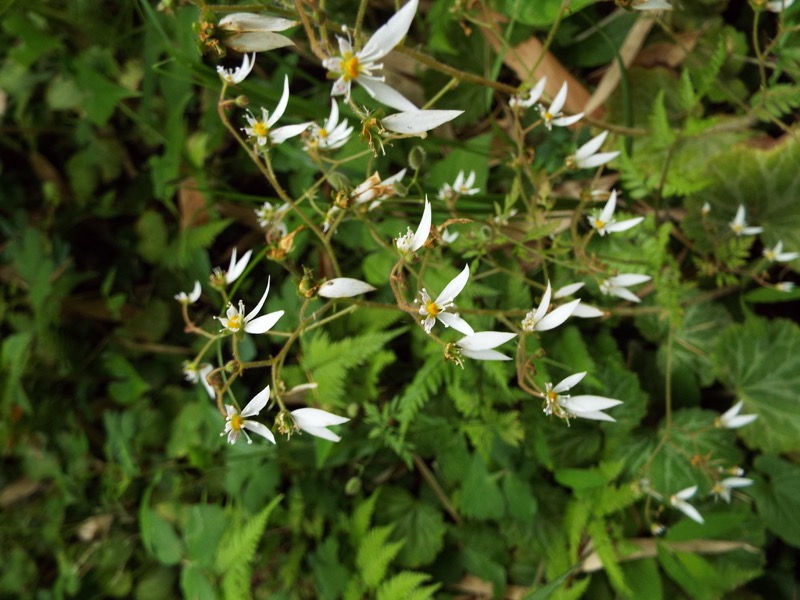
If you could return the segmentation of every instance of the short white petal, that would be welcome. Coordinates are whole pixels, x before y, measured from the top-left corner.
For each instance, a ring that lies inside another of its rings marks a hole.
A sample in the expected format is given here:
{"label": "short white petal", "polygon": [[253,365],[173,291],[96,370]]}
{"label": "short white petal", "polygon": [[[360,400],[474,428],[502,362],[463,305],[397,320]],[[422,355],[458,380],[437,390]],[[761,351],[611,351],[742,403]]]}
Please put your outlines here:
{"label": "short white petal", "polygon": [[[355,80],[361,84],[370,95],[379,102],[400,111],[406,111],[415,112],[419,110],[414,104],[399,92],[390,86],[378,80],[360,77]],[[396,130],[385,124],[385,120],[381,120],[386,128],[394,131]],[[415,132],[406,132],[409,133],[417,133]]]}
{"label": "short white petal", "polygon": [[290,412],[298,426],[302,429],[309,427],[324,427],[342,424],[349,421],[349,418],[339,416],[317,408],[301,408]]}
{"label": "short white petal", "polygon": [[603,421],[610,422],[617,422],[614,418],[601,411],[586,411],[584,412],[576,413],[575,416],[581,418],[591,420]]}
{"label": "short white petal", "polygon": [[281,34],[264,31],[251,31],[236,34],[225,39],[225,45],[239,52],[245,53],[252,52],[266,52],[276,49],[295,45],[291,39]]}
{"label": "short white petal", "polygon": [[530,91],[527,99],[526,100],[526,106],[531,106],[537,102],[541,97],[544,91],[547,79],[546,75],[545,77],[542,77]]}
{"label": "short white petal", "polygon": [[264,389],[255,396],[250,401],[241,412],[241,417],[251,417],[259,414],[261,410],[265,407],[269,400],[270,394],[270,387],[268,384]]}
{"label": "short white petal", "polygon": [[473,328],[463,319],[457,314],[445,312],[441,312],[435,317],[438,319],[446,326],[451,328],[465,335],[472,335],[475,333]]}
{"label": "short white petal", "polygon": [[596,136],[583,145],[577,150],[575,155],[578,160],[583,160],[597,153],[607,137],[609,131],[603,131],[602,133]]}
{"label": "short white petal", "polygon": [[188,296],[189,303],[193,303],[197,301],[201,294],[201,286],[200,282],[196,280],[192,290]]}
{"label": "short white petal", "polygon": [[260,15],[255,13],[241,12],[228,14],[219,21],[219,26],[226,31],[233,32],[255,31],[259,32],[264,31],[283,31],[297,24],[298,21],[283,18]]}
{"label": "short white petal", "polygon": [[283,92],[278,104],[268,120],[268,125],[271,127],[282,117],[288,104],[289,96],[289,90],[288,75],[285,75],[284,80]]}
{"label": "short white petal", "polygon": [[690,504],[682,500],[678,500],[673,502],[673,506],[682,512],[687,516],[698,523],[703,524],[704,520],[698,510]]}
{"label": "short white petal", "polygon": [[261,423],[253,421],[246,421],[243,423],[243,427],[248,430],[260,435],[265,438],[269,441],[274,444],[276,443],[274,435],[271,430]]}
{"label": "short white petal", "polygon": [[246,323],[244,328],[245,332],[252,334],[262,334],[270,330],[284,314],[284,310],[279,310],[257,318],[251,321]]}
{"label": "short white petal", "polygon": [[435,303],[440,306],[452,302],[464,288],[468,281],[470,273],[468,263],[461,272],[454,279],[449,282],[436,299]]}
{"label": "short white petal", "polygon": [[516,333],[492,331],[486,331],[473,334],[463,338],[456,344],[464,350],[473,351],[491,349],[511,340],[517,335]]}
{"label": "short white petal", "polygon": [[250,321],[260,313],[263,307],[269,293],[270,287],[271,278],[268,277],[267,285],[264,293],[254,309],[250,313],[246,315],[244,319],[246,324]]}
{"label": "short white petal", "polygon": [[227,283],[229,284],[233,282],[242,274],[249,263],[252,254],[252,250],[247,251],[237,262],[236,257],[236,249],[235,247],[232,253],[231,261],[228,272],[226,272],[225,278]]}
{"label": "short white petal", "polygon": [[748,478],[738,477],[730,477],[725,479],[720,482],[722,486],[729,489],[747,487],[753,484],[754,480]]}
{"label": "short white petal", "polygon": [[344,298],[351,297],[369,292],[375,290],[376,288],[365,282],[352,278],[336,278],[327,281],[319,288],[318,295],[327,298]]}
{"label": "short white petal", "polygon": [[418,0],[411,0],[405,5],[382,26],[375,32],[367,43],[358,54],[359,58],[363,60],[378,60],[390,52],[406,35],[417,10]]}
{"label": "short white petal", "polygon": [[460,116],[464,112],[457,110],[418,110],[416,111],[396,113],[381,120],[381,122],[385,128],[396,133],[414,135],[429,131]]}
{"label": "short white petal", "polygon": [[676,499],[686,500],[694,496],[697,491],[697,486],[695,485],[681,490],[674,495]]}
{"label": "short white petal", "polygon": [[741,410],[743,406],[743,401],[740,401],[735,404],[722,415],[721,418],[724,421],[728,420],[738,415]]}
{"label": "short white petal", "polygon": [[576,299],[553,310],[536,323],[533,330],[540,331],[549,331],[563,324],[572,314],[580,302],[580,299]]}
{"label": "short white petal", "polygon": [[567,391],[579,383],[585,376],[588,372],[581,372],[572,375],[564,379],[555,386],[551,390],[557,394]]}
{"label": "short white petal", "polygon": [[632,302],[636,303],[640,303],[641,299],[634,293],[626,288],[622,287],[615,287],[610,290],[611,294],[622,299]]}
{"label": "short white petal", "polygon": [[743,427],[753,422],[758,418],[758,414],[749,414],[747,415],[741,415],[733,417],[728,420],[725,425],[728,428],[733,429]]}
{"label": "short white petal", "polygon": [[332,98],[331,103],[331,111],[328,119],[325,124],[325,128],[328,130],[329,134],[336,126],[339,119],[339,115],[338,102]]}

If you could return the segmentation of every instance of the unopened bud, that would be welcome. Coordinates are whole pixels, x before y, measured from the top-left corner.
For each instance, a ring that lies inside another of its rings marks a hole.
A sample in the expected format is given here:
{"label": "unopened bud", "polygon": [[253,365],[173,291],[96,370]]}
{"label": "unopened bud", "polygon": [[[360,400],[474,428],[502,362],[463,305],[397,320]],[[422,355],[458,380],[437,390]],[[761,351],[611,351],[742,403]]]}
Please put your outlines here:
{"label": "unopened bud", "polygon": [[360,478],[354,476],[349,479],[346,484],[344,488],[346,495],[352,496],[357,494],[361,491],[362,487],[362,482]]}
{"label": "unopened bud", "polygon": [[237,107],[242,108],[246,108],[249,104],[249,99],[246,95],[240,95],[235,98],[234,102]]}
{"label": "unopened bud", "polygon": [[426,152],[421,146],[417,145],[410,150],[408,157],[408,162],[411,167],[414,171],[419,171],[425,163],[426,159]]}

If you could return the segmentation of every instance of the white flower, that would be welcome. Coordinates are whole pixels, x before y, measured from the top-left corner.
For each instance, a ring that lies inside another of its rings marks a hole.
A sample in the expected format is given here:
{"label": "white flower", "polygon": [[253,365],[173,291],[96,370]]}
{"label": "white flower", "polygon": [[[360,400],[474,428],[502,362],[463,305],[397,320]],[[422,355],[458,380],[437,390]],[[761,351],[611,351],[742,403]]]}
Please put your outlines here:
{"label": "white flower", "polygon": [[343,95],[349,100],[352,82],[357,82],[376,100],[386,105],[401,111],[414,111],[418,108],[401,94],[384,83],[385,77],[375,75],[375,72],[382,70],[383,64],[377,62],[389,53],[406,35],[417,10],[418,0],[411,0],[402,8],[385,24],[376,31],[362,49],[354,53],[350,39],[338,36],[340,56],[328,58],[323,61],[323,66],[330,71],[339,75],[333,87],[331,95]]}
{"label": "white flower", "polygon": [[283,47],[294,45],[290,38],[273,32],[283,31],[297,24],[297,22],[285,18],[273,17],[244,12],[227,14],[219,22],[219,28],[231,34],[223,40],[226,45],[240,52],[264,52]]}
{"label": "white flower", "polygon": [[775,289],[781,292],[788,293],[794,290],[795,286],[796,285],[792,282],[785,281],[787,282],[780,282],[775,285]]}
{"label": "white flower", "polygon": [[342,147],[348,140],[353,131],[353,127],[348,125],[348,120],[344,119],[339,123],[339,112],[337,100],[331,99],[331,111],[329,117],[321,127],[315,123],[311,124],[310,138],[306,143],[306,149],[313,147],[324,149],[336,149]]}
{"label": "white flower", "polygon": [[704,520],[696,508],[689,504],[686,500],[694,496],[697,490],[697,485],[684,489],[670,496],[670,504],[682,512],[687,516],[698,523],[703,524]]}
{"label": "white flower", "polygon": [[672,10],[672,6],[664,0],[635,0],[632,8],[639,11],[658,10]]}
{"label": "white flower", "polygon": [[226,317],[217,317],[223,326],[223,331],[226,330],[236,333],[242,329],[246,332],[252,334],[261,334],[265,333],[271,329],[284,313],[283,310],[273,312],[263,316],[256,318],[260,312],[266,300],[270,286],[269,279],[266,290],[259,302],[253,310],[245,316],[244,313],[245,309],[242,301],[240,300],[238,305],[238,309],[234,307],[233,303],[229,303],[226,313]]}
{"label": "white flower", "polygon": [[201,292],[201,286],[199,281],[195,281],[192,291],[188,294],[184,292],[180,292],[173,297],[178,301],[183,304],[192,304],[198,300],[200,296]]}
{"label": "white flower", "polygon": [[419,313],[427,318],[422,321],[426,334],[430,332],[437,319],[447,327],[451,327],[465,335],[471,335],[475,333],[471,326],[457,314],[445,312],[454,305],[454,298],[464,289],[469,277],[469,268],[467,264],[460,274],[448,283],[436,299],[432,300],[425,288],[420,291],[421,299]]}
{"label": "white flower", "polygon": [[441,239],[444,244],[452,244],[459,236],[459,232],[451,232],[446,229],[441,233]]}
{"label": "white flower", "polygon": [[267,228],[275,221],[279,221],[290,208],[289,204],[285,203],[276,208],[269,201],[265,201],[261,207],[254,210],[259,224],[263,228]]}
{"label": "white flower", "polygon": [[493,349],[494,348],[516,337],[515,333],[491,331],[485,331],[466,336],[456,343],[461,355],[475,360],[496,361],[506,361],[513,359]]}
{"label": "white flower", "polygon": [[756,420],[758,416],[757,414],[739,415],[740,412],[743,406],[743,401],[740,401],[720,416],[715,419],[715,426],[718,428],[724,428],[733,429],[740,428],[749,424]]}
{"label": "white flower", "polygon": [[549,108],[545,109],[543,105],[539,104],[538,109],[545,125],[548,130],[552,130],[553,126],[565,127],[574,124],[583,117],[584,113],[579,113],[568,117],[564,116],[562,110],[566,101],[568,88],[566,80],[553,100]]}
{"label": "white flower", "polygon": [[297,427],[313,436],[336,442],[340,441],[340,437],[326,428],[329,426],[342,424],[349,421],[350,419],[338,416],[316,408],[301,408],[290,412]]}
{"label": "white flower", "polygon": [[288,76],[285,76],[282,96],[271,116],[267,109],[262,107],[262,114],[261,119],[257,119],[249,110],[245,117],[250,127],[244,127],[243,131],[249,136],[254,139],[259,146],[266,146],[269,141],[270,146],[279,144],[292,137],[299,135],[310,126],[311,122],[285,126],[273,129],[273,127],[283,115],[288,104],[289,94]]}
{"label": "white flower", "polygon": [[595,229],[602,237],[607,233],[621,232],[625,231],[637,225],[643,221],[645,217],[638,217],[618,222],[613,219],[616,206],[616,190],[612,190],[610,197],[599,215],[595,214],[587,217],[592,228]]}
{"label": "white flower", "polygon": [[438,199],[451,199],[457,196],[464,195],[474,195],[480,193],[480,188],[473,187],[476,176],[475,171],[470,171],[469,175],[465,177],[463,169],[457,175],[452,187],[449,183],[445,183],[440,189],[437,195]]}
{"label": "white flower", "polygon": [[335,278],[325,282],[319,289],[318,295],[327,298],[342,298],[351,297],[369,292],[377,289],[366,282],[351,278]]}
{"label": "white flower", "polygon": [[379,174],[375,172],[363,182],[351,191],[350,197],[358,206],[370,201],[374,202],[369,206],[370,211],[378,205],[377,201],[391,197],[397,194],[397,188],[395,184],[398,184],[406,174],[407,169],[404,169],[393,175],[382,181]]}
{"label": "white flower", "polygon": [[227,271],[223,272],[220,268],[215,268],[212,274],[212,283],[217,283],[221,284],[222,280],[227,286],[234,282],[244,271],[248,264],[252,254],[252,249],[246,252],[241,259],[237,260],[237,248],[233,248],[230,261]]}
{"label": "white flower", "polygon": [[[595,318],[605,316],[605,312],[593,306],[586,304],[581,301],[575,308],[571,315],[572,317],[585,318]],[[561,299],[572,295],[579,290],[583,288],[585,284],[581,281],[576,283],[567,285],[557,290],[553,294],[553,299]]]}
{"label": "white flower", "polygon": [[223,81],[229,84],[235,85],[241,83],[249,74],[253,69],[255,57],[255,53],[250,54],[244,54],[242,65],[231,70],[223,68],[221,65],[217,67],[217,72]]}
{"label": "white flower", "polygon": [[740,477],[728,477],[716,483],[710,492],[717,498],[721,498],[730,504],[731,496],[731,490],[733,489],[750,486],[755,482],[752,479]]}
{"label": "white flower", "polygon": [[233,444],[238,441],[240,434],[244,434],[248,444],[253,443],[245,430],[249,430],[262,436],[274,444],[275,440],[273,433],[266,426],[259,422],[247,420],[247,418],[257,416],[266,405],[269,400],[270,389],[269,384],[265,389],[258,393],[245,407],[240,413],[233,405],[226,405],[226,423],[224,431],[221,435],[227,435],[227,439],[228,443]]}
{"label": "white flower", "polygon": [[794,2],[794,0],[769,0],[764,7],[767,10],[776,13],[780,13],[785,9],[790,7]]}
{"label": "white flower", "polygon": [[381,119],[381,125],[387,130],[395,133],[409,135],[419,135],[436,128],[452,120],[461,115],[465,111],[457,110],[419,110],[418,109],[393,114]]}
{"label": "white flower", "polygon": [[555,309],[548,313],[552,291],[549,280],[546,289],[539,306],[534,310],[530,311],[522,321],[522,329],[526,332],[531,333],[535,331],[546,331],[554,329],[564,323],[574,311],[580,302],[579,298],[570,302]]}
{"label": "white flower", "polygon": [[773,249],[763,249],[763,255],[768,261],[786,262],[794,260],[800,256],[800,253],[796,252],[783,252],[783,242],[779,240]]}
{"label": "white flower", "polygon": [[701,208],[701,213],[703,217],[707,217],[711,210],[711,206],[709,202],[705,201]]}
{"label": "white flower", "polygon": [[213,369],[212,365],[205,363],[199,365],[186,361],[183,365],[183,372],[186,380],[194,384],[201,383],[206,391],[212,399],[216,397],[216,390],[208,383],[207,376]]}
{"label": "white flower", "polygon": [[525,98],[519,95],[512,96],[508,104],[512,107],[516,107],[529,108],[538,102],[544,91],[547,79],[546,76],[541,78],[533,88],[529,92]]}
{"label": "white flower", "polygon": [[593,138],[579,148],[574,156],[574,162],[578,168],[588,169],[597,167],[605,164],[617,157],[621,153],[618,151],[604,152],[598,153],[598,151],[603,144],[609,132],[605,131]]}
{"label": "white flower", "polygon": [[415,233],[409,227],[406,234],[397,238],[395,242],[397,247],[401,254],[407,254],[419,250],[426,242],[430,232],[432,216],[430,203],[426,196],[422,218]]}
{"label": "white flower", "polygon": [[729,223],[729,225],[734,234],[738,236],[745,235],[755,235],[760,233],[763,231],[763,227],[752,226],[748,226],[745,220],[745,210],[744,206],[740,204],[735,215],[734,220]]}
{"label": "white flower", "polygon": [[577,417],[586,419],[613,422],[616,420],[602,411],[620,405],[622,401],[594,395],[586,395],[572,396],[562,393],[569,390],[584,378],[586,371],[569,376],[554,386],[550,383],[546,383],[545,391],[542,395],[545,401],[543,410],[546,415],[553,415],[566,420]]}
{"label": "white flower", "polygon": [[650,276],[638,274],[621,274],[607,279],[600,282],[600,290],[603,294],[616,296],[623,299],[638,303],[641,299],[627,288],[633,285],[637,285],[651,280]]}

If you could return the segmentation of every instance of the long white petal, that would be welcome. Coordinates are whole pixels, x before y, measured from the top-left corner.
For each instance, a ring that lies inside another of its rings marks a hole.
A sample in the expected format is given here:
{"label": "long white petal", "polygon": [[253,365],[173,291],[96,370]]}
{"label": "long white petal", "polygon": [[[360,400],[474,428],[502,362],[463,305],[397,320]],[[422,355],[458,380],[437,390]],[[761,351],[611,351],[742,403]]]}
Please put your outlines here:
{"label": "long white petal", "polygon": [[[534,314],[533,319],[534,323],[538,325],[538,324],[547,313],[549,309],[551,294],[552,296],[552,291],[551,286],[549,280],[548,280],[546,289],[541,301]],[[536,329],[536,326],[533,327]]]}
{"label": "long white petal", "polygon": [[243,423],[243,427],[248,430],[260,435],[269,441],[274,444],[276,443],[274,435],[271,430],[261,423],[253,421],[246,421]]}
{"label": "long white petal", "polygon": [[625,231],[637,225],[643,221],[645,217],[637,217],[635,218],[626,220],[618,222],[607,224],[605,228],[607,232],[612,233]]}
{"label": "long white petal", "polygon": [[613,151],[609,152],[599,153],[584,159],[578,159],[577,163],[580,168],[588,169],[597,167],[605,164],[617,157],[620,153],[620,151]]}
{"label": "long white petal", "polygon": [[492,349],[476,350],[468,350],[464,349],[462,352],[462,356],[476,360],[495,361],[510,361],[512,358]]}
{"label": "long white petal", "polygon": [[262,334],[270,330],[284,314],[284,310],[279,310],[257,318],[251,321],[246,323],[244,328],[245,332],[252,334]]}
{"label": "long white petal", "polygon": [[577,122],[582,119],[585,113],[580,112],[574,115],[560,117],[553,119],[552,124],[556,126],[563,127],[567,127]]}
{"label": "long white petal", "polygon": [[682,512],[691,519],[695,521],[700,524],[704,524],[704,520],[702,516],[696,508],[687,502],[683,500],[677,500],[673,502],[673,506]]}
{"label": "long white petal", "polygon": [[449,282],[436,299],[435,303],[438,305],[448,304],[453,301],[464,288],[469,278],[470,273],[468,263],[461,272],[454,279]]}
{"label": "long white petal", "polygon": [[[400,111],[406,111],[415,112],[420,110],[414,104],[399,92],[390,86],[378,80],[360,77],[355,80],[361,84],[370,95],[379,102]],[[392,130],[390,126],[383,124],[386,128]]]}
{"label": "long white petal", "polygon": [[264,31],[250,31],[236,34],[224,40],[225,45],[239,52],[245,53],[254,52],[265,52],[281,48],[295,45],[291,39],[281,34]]}
{"label": "long white petal", "polygon": [[413,135],[417,135],[431,130],[460,116],[464,112],[457,110],[416,110],[416,111],[396,113],[381,120],[382,125],[388,130],[396,133]]}
{"label": "long white petal", "polygon": [[695,485],[681,490],[674,495],[675,498],[683,500],[686,500],[694,496],[697,491],[697,486]]}
{"label": "long white petal", "polygon": [[411,0],[396,13],[382,26],[375,32],[367,43],[358,54],[360,61],[378,60],[387,54],[406,36],[417,10],[418,0]]}
{"label": "long white petal", "polygon": [[301,124],[282,126],[269,131],[269,135],[271,142],[276,145],[281,143],[286,140],[301,134],[308,129],[312,122],[306,122]]}
{"label": "long white petal", "polygon": [[581,372],[572,375],[564,379],[555,386],[551,390],[557,394],[567,391],[579,383],[585,376],[588,372]]}
{"label": "long white petal", "polygon": [[604,311],[593,306],[585,304],[582,301],[574,310],[571,316],[578,318],[597,318],[605,316],[607,314]]}
{"label": "long white petal", "polygon": [[610,422],[617,422],[614,418],[601,411],[584,411],[586,412],[576,413],[575,416],[583,419],[603,421]]}
{"label": "long white petal", "polygon": [[462,318],[457,314],[445,312],[441,312],[435,317],[438,319],[446,326],[451,328],[465,335],[472,335],[475,333],[473,328]]}
{"label": "long white petal", "polygon": [[288,104],[289,96],[289,90],[288,75],[285,74],[283,92],[278,104],[268,120],[269,127],[272,127],[283,115]]}
{"label": "long white petal", "polygon": [[347,298],[366,293],[375,290],[376,288],[365,282],[352,278],[335,278],[325,282],[319,289],[318,295],[327,298]]}
{"label": "long white petal", "polygon": [[341,437],[334,433],[323,427],[314,427],[310,426],[305,428],[302,428],[305,432],[313,436],[328,440],[334,442],[339,442],[341,439]]}
{"label": "long white petal", "polygon": [[270,387],[268,384],[264,389],[255,396],[250,401],[241,412],[241,416],[245,418],[258,415],[263,408],[265,407],[269,400],[270,392]]}
{"label": "long white petal", "polygon": [[562,109],[565,103],[567,97],[568,85],[566,81],[564,81],[559,91],[553,100],[548,110],[548,112],[554,115],[558,114]]}
{"label": "long white petal", "polygon": [[612,287],[609,293],[615,296],[628,301],[636,303],[640,303],[641,299],[634,293],[626,288],[622,287]]}
{"label": "long white petal", "polygon": [[196,302],[199,298],[201,294],[201,286],[200,282],[196,280],[193,287],[192,291],[189,293],[188,298],[190,304]]}
{"label": "long white petal", "polygon": [[430,233],[432,216],[430,203],[426,196],[423,214],[419,225],[412,239],[411,249],[414,253],[421,248],[426,242]]}
{"label": "long white petal", "polygon": [[251,31],[260,32],[267,31],[271,32],[278,31],[283,31],[299,23],[293,20],[278,17],[274,17],[245,12],[238,12],[229,14],[219,20],[219,25],[223,30],[231,32],[242,32]]}
{"label": "long white petal", "polygon": [[608,279],[613,285],[625,287],[641,284],[651,280],[651,276],[640,274],[621,274]]}
{"label": "long white petal", "polygon": [[531,106],[537,102],[541,97],[544,91],[545,85],[546,85],[547,77],[545,76],[540,79],[537,83],[530,91],[528,97],[525,101],[525,106],[527,107]]}
{"label": "long white petal", "polygon": [[267,285],[264,293],[259,301],[253,310],[244,317],[245,324],[252,319],[258,315],[263,307],[268,295],[270,288],[271,279],[272,278],[268,277]]}
{"label": "long white petal", "polygon": [[578,414],[586,412],[599,411],[605,410],[622,404],[623,402],[619,400],[593,395],[579,395],[568,398],[560,403],[573,413]]}
{"label": "long white petal", "polygon": [[302,429],[309,427],[324,427],[342,424],[349,421],[350,419],[320,409],[307,407],[294,410],[291,413],[297,425]]}
{"label": "long white petal", "polygon": [[473,334],[463,338],[456,344],[464,350],[473,351],[485,350],[494,348],[516,337],[516,333],[492,331],[486,331]]}
{"label": "long white petal", "polygon": [[604,131],[581,146],[576,152],[575,156],[579,161],[584,160],[595,154],[601,147],[608,135],[608,131]]}
{"label": "long white petal", "polygon": [[612,190],[611,194],[600,215],[599,220],[606,224],[607,224],[613,219],[613,215],[615,211],[616,207],[616,190]]}
{"label": "long white petal", "polygon": [[339,114],[338,103],[335,99],[331,99],[331,111],[328,119],[325,123],[325,128],[329,134],[334,130],[338,122],[339,118]]}
{"label": "long white petal", "polygon": [[555,309],[538,321],[534,328],[537,331],[546,331],[554,329],[564,323],[572,314],[580,302],[580,299],[576,299]]}

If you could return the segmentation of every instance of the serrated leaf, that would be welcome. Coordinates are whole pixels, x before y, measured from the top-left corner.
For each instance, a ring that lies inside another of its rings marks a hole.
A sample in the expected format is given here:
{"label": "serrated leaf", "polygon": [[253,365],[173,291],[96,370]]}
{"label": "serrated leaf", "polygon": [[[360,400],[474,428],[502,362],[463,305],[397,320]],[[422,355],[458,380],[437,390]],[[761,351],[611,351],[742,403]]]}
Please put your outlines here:
{"label": "serrated leaf", "polygon": [[504,500],[495,480],[490,477],[484,462],[479,454],[475,454],[465,475],[461,491],[460,502],[461,511],[467,516],[478,519],[496,519],[502,516],[505,509]]}
{"label": "serrated leaf", "polygon": [[431,578],[430,574],[404,571],[384,582],[378,590],[376,596],[377,600],[429,600],[434,597],[435,592],[439,589],[440,584],[425,586],[422,585]]}
{"label": "serrated leaf", "polygon": [[379,506],[379,519],[394,524],[396,528],[395,535],[406,541],[398,557],[398,562],[406,568],[417,568],[432,563],[444,546],[444,536],[447,529],[440,508],[414,498],[405,490],[398,488],[387,489]]}
{"label": "serrated leaf", "polygon": [[766,476],[766,480],[759,479],[747,491],[756,501],[756,506],[759,514],[764,520],[768,529],[792,546],[800,547],[800,467],[771,454],[755,458],[755,466],[762,475]]}
{"label": "serrated leaf", "polygon": [[391,561],[396,557],[405,541],[390,542],[389,538],[394,530],[394,525],[387,525],[371,529],[364,538],[358,550],[356,558],[356,564],[364,584],[370,589],[376,589],[385,576]]}

